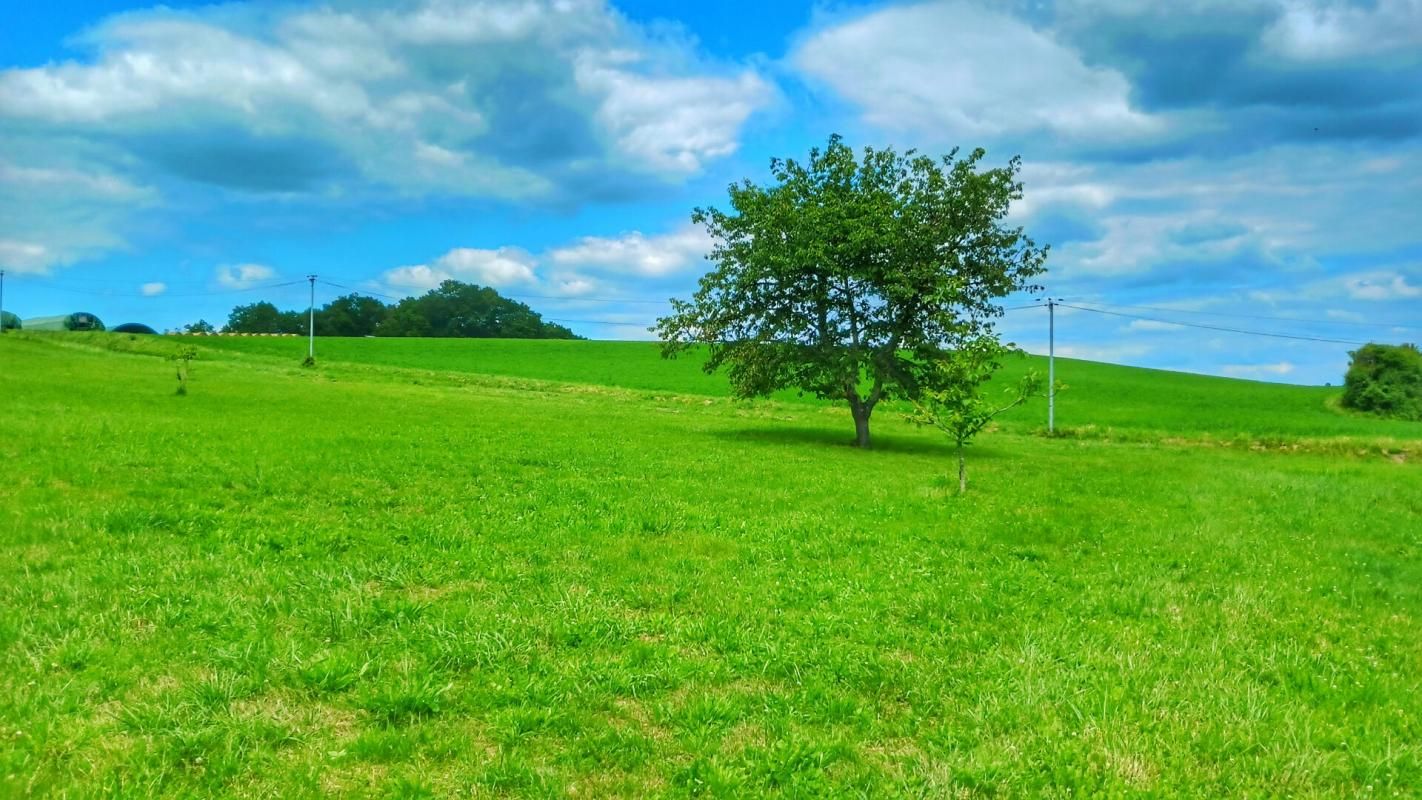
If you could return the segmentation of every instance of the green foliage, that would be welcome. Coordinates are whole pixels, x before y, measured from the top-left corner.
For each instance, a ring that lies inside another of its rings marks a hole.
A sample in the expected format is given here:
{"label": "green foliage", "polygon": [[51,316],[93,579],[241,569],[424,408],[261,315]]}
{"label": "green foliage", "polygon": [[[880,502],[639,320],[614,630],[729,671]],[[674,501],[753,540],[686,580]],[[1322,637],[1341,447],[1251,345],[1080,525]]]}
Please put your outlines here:
{"label": "green foliage", "polygon": [[955,444],[958,466],[959,494],[966,492],[965,446],[995,418],[1026,402],[1041,392],[1042,378],[1034,371],[1025,372],[1014,387],[1007,389],[1007,398],[992,400],[984,395],[984,388],[999,369],[1003,358],[1019,351],[1002,345],[995,338],[984,337],[963,343],[957,349],[943,353],[924,367],[925,378],[922,390],[912,401],[914,409],[907,419],[915,424],[932,427],[946,434]]}
{"label": "green foliage", "polygon": [[[1179,442],[1187,427],[1148,443],[1040,438],[1026,418],[974,443],[974,492],[944,509],[944,437],[884,415],[875,452],[836,447],[835,411],[816,401],[741,403],[677,393],[665,385],[723,387],[688,363],[659,361],[652,345],[492,340],[332,340],[319,375],[297,369],[294,340],[196,338],[205,390],[181,403],[152,403],[172,339],[20,334],[0,337],[9,400],[0,422],[7,471],[0,506],[0,797],[363,797],[367,796],[668,797],[1410,797],[1421,783],[1422,645],[1412,622],[1422,616],[1422,488],[1414,463],[1304,452],[1253,452]],[[1422,425],[1327,413],[1321,391],[1062,361],[1081,419],[1195,425],[1242,436],[1296,415],[1295,430],[1422,434]],[[512,375],[542,370],[579,386],[473,375],[491,365]],[[1034,366],[1007,361],[993,384]],[[641,382],[646,392],[590,385]],[[1222,409],[1203,421],[1194,400]]]}
{"label": "green foliage", "polygon": [[183,332],[188,334],[199,335],[214,333],[216,329],[212,324],[200,318],[197,322],[188,324],[183,327]]}
{"label": "green foliage", "polygon": [[1035,289],[1029,281],[1043,272],[1048,248],[1038,248],[1020,229],[1001,225],[1012,202],[1022,198],[1017,157],[1001,168],[982,169],[983,149],[960,158],[956,149],[941,159],[866,147],[861,159],[835,135],[824,150],[812,149],[808,163],[776,159],[770,163],[775,183],[762,187],[748,181],[729,187],[731,214],[714,208],[697,209],[692,218],[713,237],[712,268],[690,301],[674,300],[672,313],[654,327],[670,357],[697,343],[710,349],[704,365],[709,372],[725,367],[735,395],[753,398],[791,386],[820,398],[846,400],[855,419],[857,444],[869,444],[869,418],[880,400],[917,398],[929,376],[922,368],[945,350],[994,334],[994,320],[1003,313],[996,300],[1014,291]]}
{"label": "green foliage", "polygon": [[1342,402],[1345,407],[1394,418],[1422,421],[1422,352],[1413,344],[1391,345],[1370,343],[1351,353],[1351,362],[1345,377],[1345,387]]}
{"label": "green foliage", "polygon": [[[393,337],[579,339],[565,326],[544,322],[539,314],[523,304],[504,298],[491,288],[447,280],[442,285],[419,297],[406,298],[394,305],[386,305],[377,299],[353,293],[336,299],[315,311],[315,334],[324,337],[357,337],[372,336]],[[306,311],[279,311],[272,303],[261,302],[234,308],[224,331],[236,333],[266,333],[303,334],[308,332],[309,319]]]}
{"label": "green foliage", "polygon": [[188,392],[188,384],[191,363],[198,355],[196,348],[190,345],[181,345],[176,351],[168,356],[168,360],[177,363],[176,376],[178,385],[175,393],[180,396],[186,396]]}
{"label": "green foliage", "polygon": [[376,298],[352,293],[335,299],[321,308],[316,313],[316,329],[322,336],[359,337],[374,335],[378,326],[385,320],[389,308]]}
{"label": "green foliage", "polygon": [[453,281],[445,281],[438,287],[419,297],[407,298],[397,304],[375,330],[376,335],[394,337],[518,338],[533,339],[573,339],[577,337],[565,327],[543,321],[541,316],[526,305],[503,297],[495,289]]}
{"label": "green foliage", "polygon": [[261,301],[237,307],[230,313],[224,332],[232,333],[265,334],[295,334],[305,332],[307,328],[305,315],[298,311],[280,311],[271,302]]}
{"label": "green foliage", "polygon": [[23,328],[21,319],[16,315],[8,311],[0,312],[0,331],[9,330],[18,330]]}

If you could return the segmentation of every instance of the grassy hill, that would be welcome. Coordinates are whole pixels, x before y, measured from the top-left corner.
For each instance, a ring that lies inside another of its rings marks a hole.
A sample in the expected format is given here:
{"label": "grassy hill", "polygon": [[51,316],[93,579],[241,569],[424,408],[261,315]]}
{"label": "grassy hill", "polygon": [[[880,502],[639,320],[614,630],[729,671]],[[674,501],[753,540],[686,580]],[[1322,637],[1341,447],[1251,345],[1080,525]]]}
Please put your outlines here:
{"label": "grassy hill", "polygon": [[[6,409],[0,421],[0,721],[0,796],[355,796],[1412,796],[1422,777],[1422,492],[1414,427],[1343,416],[1327,409],[1327,391],[1068,363],[1061,419],[1080,435],[1046,439],[1025,416],[973,447],[969,495],[953,497],[945,443],[886,414],[876,419],[878,450],[853,450],[845,410],[810,402],[731,403],[691,362],[661,362],[645,344],[321,340],[318,370],[299,369],[291,340],[201,339],[188,396],[176,397],[167,337],[0,336]],[[1241,439],[1270,449],[1204,446]]]}
{"label": "grassy hill", "polygon": [[[1340,388],[1304,387],[1127,367],[1070,359],[1057,359],[1057,378],[1069,387],[1058,399],[1057,424],[1072,432],[1094,435],[1128,435],[1144,431],[1173,435],[1214,434],[1218,436],[1348,436],[1422,438],[1422,423],[1384,421],[1341,413],[1335,407]],[[657,344],[636,342],[434,339],[357,339],[325,338],[316,340],[321,363],[375,365],[515,377],[717,397],[729,394],[725,377],[702,373],[699,358],[662,359]],[[223,353],[299,360],[307,354],[305,339],[256,337],[190,337],[191,343]],[[1013,429],[1045,427],[1046,408],[1042,403],[1018,410],[1003,422]],[[1007,385],[1028,368],[1047,375],[1046,358],[1034,356],[1008,362],[1000,380]],[[781,392],[775,399],[790,402],[799,401],[794,392]]]}

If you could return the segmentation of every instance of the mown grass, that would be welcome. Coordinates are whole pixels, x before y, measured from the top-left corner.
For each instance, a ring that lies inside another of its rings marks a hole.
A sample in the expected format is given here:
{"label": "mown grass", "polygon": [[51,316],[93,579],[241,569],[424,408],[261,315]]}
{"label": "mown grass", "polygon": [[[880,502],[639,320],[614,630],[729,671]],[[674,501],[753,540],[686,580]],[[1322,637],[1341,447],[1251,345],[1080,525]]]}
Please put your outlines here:
{"label": "mown grass", "polygon": [[195,361],[189,396],[175,397],[171,365],[149,355],[102,351],[95,345],[163,352],[165,339],[0,337],[7,390],[0,439],[7,475],[0,492],[0,794],[15,796],[994,796],[1414,796],[1422,785],[1422,560],[1422,486],[1415,461],[1300,451],[1284,453],[996,432],[974,447],[968,496],[953,497],[945,445],[885,414],[873,452],[849,449],[843,410],[807,403],[734,403],[713,396],[574,385],[454,374],[417,362],[399,370],[327,355],[315,371],[256,355]]}

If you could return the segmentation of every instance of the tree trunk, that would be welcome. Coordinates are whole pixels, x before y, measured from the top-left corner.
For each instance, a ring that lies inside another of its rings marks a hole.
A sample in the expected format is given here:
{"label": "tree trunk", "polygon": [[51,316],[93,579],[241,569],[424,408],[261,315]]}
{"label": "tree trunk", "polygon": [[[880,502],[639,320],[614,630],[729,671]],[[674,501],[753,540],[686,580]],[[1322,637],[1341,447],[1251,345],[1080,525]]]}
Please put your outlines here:
{"label": "tree trunk", "polygon": [[966,481],[965,464],[964,449],[961,443],[957,446],[958,468],[958,482],[960,495],[966,493]]}
{"label": "tree trunk", "polygon": [[865,449],[870,448],[870,440],[869,421],[871,409],[865,405],[856,403],[851,406],[856,430],[856,446]]}

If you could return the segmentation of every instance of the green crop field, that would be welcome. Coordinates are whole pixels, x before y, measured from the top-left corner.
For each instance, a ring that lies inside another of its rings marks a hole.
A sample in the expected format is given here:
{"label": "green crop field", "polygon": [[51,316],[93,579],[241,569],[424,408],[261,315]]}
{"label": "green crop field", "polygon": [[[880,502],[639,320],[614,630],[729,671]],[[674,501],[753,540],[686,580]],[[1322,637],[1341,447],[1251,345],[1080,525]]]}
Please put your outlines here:
{"label": "green crop field", "polygon": [[652,344],[318,339],[318,369],[300,369],[301,340],[199,338],[187,396],[174,395],[173,338],[13,333],[1,337],[0,628],[0,797],[576,797],[717,796],[988,797],[1175,796],[1414,797],[1422,783],[1422,425],[1374,421],[1333,410],[1335,392],[1062,361],[1061,437],[1042,436],[1043,404],[1027,407],[971,447],[968,495],[956,496],[947,442],[883,409],[874,417],[876,449],[854,450],[847,410],[797,397],[740,403],[693,361],[660,362]]}

